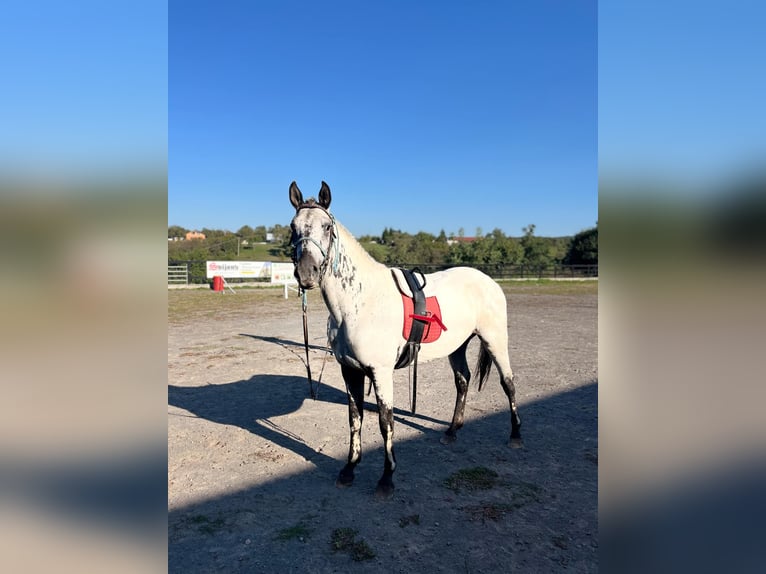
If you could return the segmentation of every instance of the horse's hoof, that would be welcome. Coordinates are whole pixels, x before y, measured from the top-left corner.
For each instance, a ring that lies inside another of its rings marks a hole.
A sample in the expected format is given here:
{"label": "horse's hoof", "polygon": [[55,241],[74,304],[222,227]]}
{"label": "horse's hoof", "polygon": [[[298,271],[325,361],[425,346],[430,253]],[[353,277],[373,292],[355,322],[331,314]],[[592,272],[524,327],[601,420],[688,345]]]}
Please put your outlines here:
{"label": "horse's hoof", "polygon": [[509,447],[513,449],[520,449],[524,447],[524,446],[523,442],[521,438],[511,438],[509,443]]}
{"label": "horse's hoof", "polygon": [[375,497],[380,500],[387,500],[392,498],[394,493],[394,484],[383,483],[379,482],[376,488],[375,493]]}
{"label": "horse's hoof", "polygon": [[394,488],[391,486],[381,486],[379,484],[375,491],[375,495],[376,499],[381,500],[388,500],[392,498],[394,493]]}
{"label": "horse's hoof", "polygon": [[446,433],[445,432],[440,439],[440,443],[444,445],[449,445],[454,443],[457,439],[457,435],[451,435]]}
{"label": "horse's hoof", "polygon": [[342,470],[341,472],[336,480],[336,487],[341,488],[347,488],[353,485],[354,477],[354,473],[344,473]]}

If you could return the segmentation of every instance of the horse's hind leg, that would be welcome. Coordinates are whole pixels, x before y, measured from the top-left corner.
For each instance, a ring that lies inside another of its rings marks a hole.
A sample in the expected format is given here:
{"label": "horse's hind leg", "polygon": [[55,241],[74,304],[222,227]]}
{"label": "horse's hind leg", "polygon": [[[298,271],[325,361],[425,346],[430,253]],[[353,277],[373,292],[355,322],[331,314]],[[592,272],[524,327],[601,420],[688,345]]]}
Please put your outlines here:
{"label": "horse's hind leg", "polygon": [[449,444],[454,442],[457,438],[457,431],[464,425],[464,414],[466,398],[471,374],[466,358],[466,352],[468,344],[471,339],[470,337],[455,351],[449,355],[449,361],[454,374],[456,390],[456,398],[455,407],[451,424],[441,439],[442,444]]}
{"label": "horse's hind leg", "polygon": [[522,448],[523,444],[520,433],[521,420],[518,414],[515,398],[515,391],[514,376],[510,364],[507,347],[507,334],[503,329],[502,334],[492,338],[486,338],[480,334],[483,348],[479,353],[486,352],[493,361],[500,373],[500,378],[502,387],[509,401],[510,408],[511,430],[509,446],[513,448]]}
{"label": "horse's hind leg", "polygon": [[342,365],[341,370],[347,389],[349,409],[350,444],[347,463],[340,472],[335,484],[340,487],[347,487],[352,485],[354,478],[354,469],[361,459],[361,433],[364,410],[364,386],[365,376],[364,372]]}
{"label": "horse's hind leg", "polygon": [[515,399],[515,392],[514,375],[509,376],[501,376],[501,384],[510,404],[511,432],[509,446],[513,448],[523,448],[523,442],[520,433],[521,420],[518,414]]}

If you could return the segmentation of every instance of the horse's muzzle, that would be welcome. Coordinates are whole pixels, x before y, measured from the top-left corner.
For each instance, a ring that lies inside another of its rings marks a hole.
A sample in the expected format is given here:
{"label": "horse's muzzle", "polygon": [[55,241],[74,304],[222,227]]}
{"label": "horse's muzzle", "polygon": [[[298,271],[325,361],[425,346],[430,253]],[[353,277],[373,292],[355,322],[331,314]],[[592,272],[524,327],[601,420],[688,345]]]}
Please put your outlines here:
{"label": "horse's muzzle", "polygon": [[320,277],[320,269],[310,261],[302,259],[295,265],[294,275],[300,287],[305,290],[310,290],[315,288],[318,286]]}

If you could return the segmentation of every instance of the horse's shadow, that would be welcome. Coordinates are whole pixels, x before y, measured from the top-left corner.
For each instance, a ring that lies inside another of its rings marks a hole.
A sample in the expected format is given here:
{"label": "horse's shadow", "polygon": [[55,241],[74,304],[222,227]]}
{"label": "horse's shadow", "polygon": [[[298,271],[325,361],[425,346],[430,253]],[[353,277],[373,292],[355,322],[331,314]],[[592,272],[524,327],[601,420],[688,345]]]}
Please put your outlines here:
{"label": "horse's shadow", "polygon": [[[168,403],[212,422],[239,427],[293,452],[329,471],[330,461],[334,469],[337,462],[311,447],[298,436],[278,426],[270,419],[298,411],[308,397],[306,379],[291,376],[260,374],[247,379],[225,384],[194,387],[168,386]],[[318,400],[329,403],[346,404],[346,393],[325,385],[321,389]]]}
{"label": "horse's shadow", "polygon": [[[183,409],[199,417],[219,424],[239,427],[293,452],[328,472],[337,470],[338,461],[316,450],[299,436],[294,433],[282,428],[271,419],[299,411],[305,400],[311,400],[308,396],[308,384],[305,378],[301,377],[267,374],[259,374],[247,379],[219,385],[210,384],[199,387],[168,386],[168,404]],[[324,383],[319,390],[317,400],[324,403],[347,405],[346,393]],[[402,418],[409,413],[396,409],[397,421],[419,429],[426,430],[409,417]],[[365,411],[377,413],[377,404],[365,401]],[[440,422],[421,415],[415,415],[415,418]]]}
{"label": "horse's shadow", "polygon": [[[417,414],[395,407],[393,410],[396,422],[409,426],[420,431],[425,431],[426,428],[416,423],[415,419],[426,421],[439,424],[448,424],[448,422]],[[238,335],[278,345],[297,355],[305,365],[305,358],[293,348],[304,349],[304,343],[277,337],[241,333]],[[371,403],[368,398],[365,402],[364,407],[365,411],[371,411],[377,413],[378,408],[376,403]],[[329,348],[315,345],[309,345],[309,349],[321,351],[331,352]],[[371,392],[369,379],[364,379],[367,386],[366,396],[370,398]],[[347,404],[346,394],[340,391],[343,398],[341,401],[334,399],[329,402],[342,402]],[[336,394],[339,393],[336,389],[332,389]],[[322,388],[330,388],[323,385]]]}

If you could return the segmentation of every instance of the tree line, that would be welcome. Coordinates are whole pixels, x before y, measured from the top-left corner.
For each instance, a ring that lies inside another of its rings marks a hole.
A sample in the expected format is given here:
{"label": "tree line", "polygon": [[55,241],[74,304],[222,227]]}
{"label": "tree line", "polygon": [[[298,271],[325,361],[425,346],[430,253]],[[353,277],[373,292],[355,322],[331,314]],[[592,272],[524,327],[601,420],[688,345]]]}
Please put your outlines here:
{"label": "tree line", "polygon": [[[582,231],[574,236],[560,237],[543,237],[535,234],[535,224],[530,224],[522,229],[522,235],[518,237],[506,236],[500,228],[484,235],[479,228],[475,237],[466,238],[461,228],[457,236],[447,234],[442,230],[437,236],[423,231],[413,234],[386,227],[379,236],[366,235],[357,238],[375,260],[391,266],[423,265],[434,266],[470,265],[475,266],[525,266],[532,269],[558,265],[598,265],[598,226]],[[176,225],[168,227],[168,258],[170,262],[239,259],[262,260],[266,258],[274,260],[289,259],[292,250],[289,227],[281,225],[252,227],[245,225],[235,232],[204,228],[200,230],[207,237],[203,240],[170,241],[174,238],[184,237],[188,230]],[[272,241],[266,245],[267,234],[271,234]]]}

